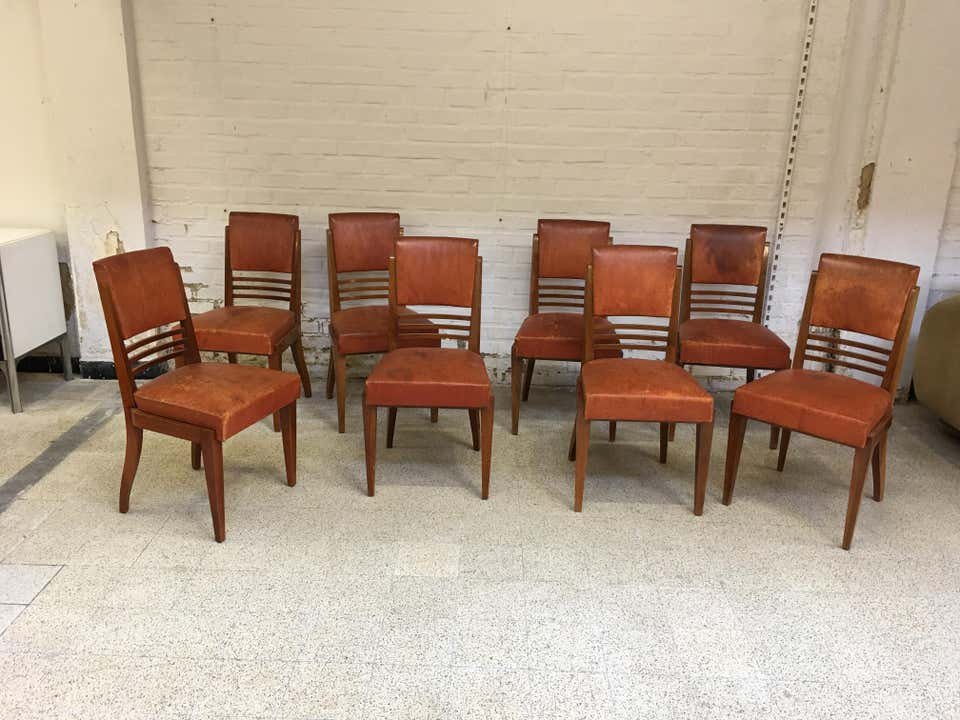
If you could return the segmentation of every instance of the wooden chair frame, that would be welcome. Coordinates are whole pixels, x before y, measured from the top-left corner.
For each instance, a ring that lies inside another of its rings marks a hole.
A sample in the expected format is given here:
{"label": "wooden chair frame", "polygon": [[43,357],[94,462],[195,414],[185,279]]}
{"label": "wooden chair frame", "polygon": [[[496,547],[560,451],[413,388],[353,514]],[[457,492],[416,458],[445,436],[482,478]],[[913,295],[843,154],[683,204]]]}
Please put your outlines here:
{"label": "wooden chair frame", "polygon": [[[175,420],[143,411],[136,406],[137,375],[149,368],[173,361],[177,367],[201,362],[191,315],[181,281],[183,319],[164,331],[163,326],[137,334],[132,342],[122,336],[113,295],[107,285],[98,283],[124,411],[126,434],[126,448],[119,495],[119,512],[128,513],[131,491],[141,456],[144,429],[190,441],[192,467],[196,470],[204,468],[215,539],[222,543],[226,538],[223,471],[223,443],[212,429]],[[287,483],[291,487],[296,485],[296,401],[278,411]]]}
{"label": "wooden chair frame", "polygon": [[[764,243],[760,272],[755,292],[740,290],[734,291],[693,288],[692,275],[692,237],[688,236],[686,242],[683,263],[683,278],[680,313],[680,324],[691,319],[691,314],[695,312],[705,312],[726,315],[739,315],[749,318],[752,323],[762,324],[766,302],[770,250],[771,244],[769,240]],[[771,426],[769,448],[774,449],[778,448],[780,431],[776,426]],[[744,369],[746,374],[746,382],[753,382],[758,368],[742,366],[727,366],[736,369]],[[671,425],[669,439],[673,441],[675,428]],[[684,365],[695,366],[700,363],[684,363]],[[697,285],[711,285],[703,282]]]}
{"label": "wooden chair frame", "polygon": [[[683,268],[677,267],[670,315],[667,326],[644,323],[625,323],[613,324],[613,331],[596,334],[594,326],[593,297],[594,281],[592,264],[588,269],[586,282],[584,364],[594,359],[596,348],[663,352],[665,362],[677,362],[680,294]],[[574,511],[581,513],[582,509],[590,436],[591,421],[585,418],[585,398],[581,376],[577,383],[577,406],[576,419],[569,446],[568,459],[575,462]],[[698,516],[703,514],[713,432],[713,420],[696,424],[696,439],[694,505],[694,514]],[[660,422],[659,462],[664,465],[667,461],[669,431],[675,423]],[[615,440],[617,418],[605,418],[610,424],[611,441]],[[627,330],[623,334],[617,330]]]}
{"label": "wooden chair frame", "polygon": [[[480,356],[481,289],[482,277],[482,257],[478,256],[475,263],[473,291],[469,315],[446,312],[418,313],[416,319],[402,318],[399,314],[400,307],[397,302],[396,259],[392,256],[389,261],[389,305],[390,309],[389,346],[390,351],[397,349],[399,337],[422,335],[436,338],[439,333],[440,340],[466,341],[468,350]],[[446,408],[468,410],[473,446],[473,450],[481,452],[481,499],[488,499],[493,430],[494,398],[491,391],[485,406],[467,407],[457,404],[439,406]],[[368,403],[366,389],[363,398],[364,444],[368,496],[375,495],[377,411],[379,406]],[[386,448],[393,448],[398,406],[388,406],[388,418]],[[427,333],[422,333],[422,325],[431,324],[431,330]],[[436,409],[431,408],[433,422]],[[416,405],[403,407],[429,407]]]}
{"label": "wooden chair frame", "polygon": [[[892,421],[892,407],[895,397],[897,384],[916,307],[919,288],[915,286],[909,293],[892,346],[887,348],[855,340],[845,339],[811,330],[810,317],[818,272],[813,270],[809,283],[792,365],[792,369],[802,369],[807,361],[825,363],[870,374],[881,378],[880,386],[890,394],[890,408],[869,432],[866,445],[862,448],[854,446],[854,457],[842,545],[843,549],[849,550],[852,542],[868,466],[872,465],[873,497],[876,502],[882,501],[885,491],[887,434]],[[724,478],[723,504],[731,505],[748,417],[731,412]],[[777,465],[777,471],[783,471],[792,432],[800,432],[782,427]],[[834,442],[838,442],[818,435],[810,435]]]}
{"label": "wooden chair frame", "polygon": [[[301,248],[301,231],[297,228],[294,242],[292,268],[289,279],[277,277],[280,273],[269,275],[237,275],[236,272],[266,272],[262,271],[235,271],[231,263],[230,225],[225,226],[224,305],[230,307],[236,306],[236,300],[263,300],[285,303],[295,316],[295,326],[277,343],[274,353],[267,356],[267,367],[282,371],[282,353],[290,348],[306,397],[312,397],[312,387],[303,347],[301,325],[302,307]],[[227,352],[229,364],[237,364],[239,352]],[[274,418],[274,431],[281,430],[281,418],[279,412]]]}
{"label": "wooden chair frame", "polygon": [[[537,315],[542,307],[584,310],[586,285],[569,285],[553,281],[567,280],[576,281],[580,278],[542,278],[539,274],[539,233],[533,233],[529,297],[529,315]],[[520,402],[528,402],[536,360],[559,361],[569,362],[569,358],[528,357],[520,355],[514,341],[511,352],[511,433],[517,436],[519,426]],[[615,439],[615,425],[611,425],[611,440]],[[608,244],[613,244],[613,236],[609,235]],[[540,280],[546,280],[547,284],[542,284]]]}

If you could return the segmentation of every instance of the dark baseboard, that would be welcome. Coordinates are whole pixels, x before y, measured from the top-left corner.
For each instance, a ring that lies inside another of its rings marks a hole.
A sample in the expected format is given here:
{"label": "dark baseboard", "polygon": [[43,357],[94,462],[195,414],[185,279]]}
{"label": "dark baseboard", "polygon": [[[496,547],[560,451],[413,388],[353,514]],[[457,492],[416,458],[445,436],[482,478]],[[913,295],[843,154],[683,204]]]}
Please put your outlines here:
{"label": "dark baseboard", "polygon": [[[110,361],[80,361],[79,365],[80,369],[80,375],[86,379],[92,379],[115,380],[117,377],[114,363]],[[143,379],[151,379],[165,373],[167,368],[161,365],[148,368],[136,377]]]}
{"label": "dark baseboard", "polygon": [[[95,379],[116,380],[116,370],[113,361],[84,361],[74,357],[71,362],[73,374],[86,379]],[[27,356],[17,362],[18,372],[63,374],[63,363],[60,356]],[[146,379],[152,379],[164,373],[166,368],[159,366],[154,366],[141,373],[138,377]]]}
{"label": "dark baseboard", "polygon": [[[61,356],[38,356],[29,356],[19,359],[17,364],[18,371],[31,373],[46,373],[63,374],[63,362]],[[74,374],[80,374],[82,365],[79,358],[75,357],[71,359],[72,370]]]}

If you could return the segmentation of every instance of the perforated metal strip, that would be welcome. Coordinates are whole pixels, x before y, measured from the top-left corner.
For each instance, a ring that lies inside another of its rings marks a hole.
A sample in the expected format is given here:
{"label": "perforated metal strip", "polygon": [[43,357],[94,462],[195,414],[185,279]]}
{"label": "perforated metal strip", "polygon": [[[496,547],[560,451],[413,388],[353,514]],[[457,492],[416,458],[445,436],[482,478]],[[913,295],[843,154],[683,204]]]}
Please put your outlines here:
{"label": "perforated metal strip", "polygon": [[799,133],[805,99],[819,0],[810,0],[803,37],[802,50],[790,132],[790,137],[787,149],[776,228],[776,232],[771,255],[764,311],[764,325],[768,324],[770,317],[769,310],[777,279],[777,272],[790,200],[792,183],[796,159]]}

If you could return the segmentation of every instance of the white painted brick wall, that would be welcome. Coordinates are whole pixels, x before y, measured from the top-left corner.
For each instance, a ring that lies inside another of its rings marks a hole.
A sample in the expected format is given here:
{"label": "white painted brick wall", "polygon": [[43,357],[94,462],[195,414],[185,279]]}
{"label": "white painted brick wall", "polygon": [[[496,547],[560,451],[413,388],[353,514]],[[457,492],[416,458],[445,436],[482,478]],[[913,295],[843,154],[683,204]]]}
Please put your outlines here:
{"label": "white painted brick wall", "polygon": [[[526,312],[531,235],[538,217],[564,216],[610,220],[617,242],[681,244],[691,222],[739,222],[774,226],[806,9],[798,0],[650,0],[606,0],[600,3],[511,2],[347,0],[297,8],[279,0],[233,0],[215,3],[134,0],[155,231],[158,242],[170,244],[183,267],[196,311],[207,309],[222,299],[222,229],[229,209],[291,212],[300,215],[304,242],[305,331],[311,365],[325,367],[328,314],[325,259],[326,214],[338,210],[398,210],[408,234],[459,234],[479,238],[484,261],[482,349],[499,373],[505,370],[514,333]],[[792,341],[810,266],[811,236],[826,154],[848,2],[822,3],[790,220],[778,265],[771,325]],[[569,381],[569,367],[557,377]]]}
{"label": "white painted brick wall", "polygon": [[928,306],[932,305],[947,297],[960,293],[960,158],[958,158],[954,173],[940,242],[940,246],[932,278],[932,283]]}

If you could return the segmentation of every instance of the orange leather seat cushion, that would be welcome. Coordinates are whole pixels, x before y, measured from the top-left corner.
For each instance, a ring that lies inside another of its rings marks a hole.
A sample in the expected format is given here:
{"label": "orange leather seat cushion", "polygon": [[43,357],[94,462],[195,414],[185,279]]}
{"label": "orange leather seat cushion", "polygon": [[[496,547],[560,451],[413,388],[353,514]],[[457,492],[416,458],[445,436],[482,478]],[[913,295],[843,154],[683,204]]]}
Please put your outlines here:
{"label": "orange leather seat cushion", "polygon": [[692,376],[677,365],[666,361],[629,358],[594,359],[584,364],[581,371],[581,380],[585,401],[585,418],[592,420],[625,420],[698,423],[711,421],[713,417],[713,398],[696,381]]}
{"label": "orange leather seat cushion", "polygon": [[370,405],[408,407],[453,407],[476,408],[487,406],[490,395],[490,383],[485,364],[479,355],[468,350],[449,348],[399,348],[382,356],[366,381],[366,400]]}
{"label": "orange leather seat cushion", "polygon": [[[584,347],[584,316],[580,313],[556,313],[537,313],[526,318],[517,333],[515,340],[518,355],[527,358],[578,361],[582,360]],[[611,324],[604,318],[595,318],[596,328],[614,332]],[[620,351],[605,349],[597,352],[597,357],[619,357]]]}
{"label": "orange leather seat cushion", "polygon": [[789,369],[772,374],[738,388],[735,393],[731,411],[765,422],[854,447],[864,447],[870,432],[891,409],[891,397],[888,392],[869,383],[832,373],[800,369]]}
{"label": "orange leather seat cushion", "polygon": [[177,368],[141,386],[134,395],[136,406],[145,412],[215,430],[218,440],[224,440],[256,422],[297,400],[300,394],[300,380],[298,375],[259,367],[213,363],[195,363]]}
{"label": "orange leather seat cushion", "polygon": [[268,355],[274,352],[279,342],[296,326],[296,316],[292,311],[278,308],[254,306],[233,306],[218,308],[192,317],[199,349],[206,351],[235,352],[249,354]]}
{"label": "orange leather seat cushion", "polygon": [[748,321],[714,318],[699,318],[686,321],[679,326],[680,358],[681,363],[730,367],[773,369],[784,369],[790,366],[790,347],[774,333],[760,324]]}
{"label": "orange leather seat cushion", "polygon": [[[336,343],[339,351],[342,355],[373,353],[386,353],[388,349],[389,315],[389,305],[373,305],[348,308],[335,312],[331,319],[331,336]],[[398,338],[398,345],[440,346],[439,335],[434,343],[421,338],[414,340]],[[410,316],[417,315],[413,311],[401,310],[399,314]],[[431,324],[431,331],[437,330]]]}

